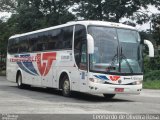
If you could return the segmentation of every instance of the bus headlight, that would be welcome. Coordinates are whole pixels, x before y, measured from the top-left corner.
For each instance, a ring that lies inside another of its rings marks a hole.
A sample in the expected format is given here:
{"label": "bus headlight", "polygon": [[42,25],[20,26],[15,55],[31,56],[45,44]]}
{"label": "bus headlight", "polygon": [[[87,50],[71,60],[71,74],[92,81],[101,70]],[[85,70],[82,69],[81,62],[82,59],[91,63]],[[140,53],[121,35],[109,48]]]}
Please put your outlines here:
{"label": "bus headlight", "polygon": [[105,81],[95,78],[90,78],[88,79],[92,82],[98,83],[102,83],[102,85]]}
{"label": "bus headlight", "polygon": [[134,85],[138,85],[142,84],[143,81],[136,81],[135,80]]}

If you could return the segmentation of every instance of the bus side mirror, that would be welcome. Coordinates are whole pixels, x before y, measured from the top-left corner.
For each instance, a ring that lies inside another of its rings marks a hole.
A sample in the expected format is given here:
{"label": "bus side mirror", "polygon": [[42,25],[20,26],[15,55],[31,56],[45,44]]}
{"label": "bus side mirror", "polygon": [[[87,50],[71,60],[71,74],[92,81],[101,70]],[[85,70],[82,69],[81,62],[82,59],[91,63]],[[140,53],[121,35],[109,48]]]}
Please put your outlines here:
{"label": "bus side mirror", "polygon": [[154,48],[152,43],[148,40],[144,40],[144,44],[146,44],[148,46],[149,50],[149,57],[154,57]]}
{"label": "bus side mirror", "polygon": [[93,37],[89,34],[87,34],[87,38],[88,50],[88,54],[93,54],[94,52],[94,41]]}

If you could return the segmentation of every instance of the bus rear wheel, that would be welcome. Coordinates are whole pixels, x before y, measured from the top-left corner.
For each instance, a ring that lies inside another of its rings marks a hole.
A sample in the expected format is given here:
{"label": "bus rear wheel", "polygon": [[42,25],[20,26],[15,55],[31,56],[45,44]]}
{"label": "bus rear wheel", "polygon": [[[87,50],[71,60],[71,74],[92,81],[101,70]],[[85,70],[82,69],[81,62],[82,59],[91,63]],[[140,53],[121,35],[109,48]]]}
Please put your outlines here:
{"label": "bus rear wheel", "polygon": [[18,74],[17,80],[17,84],[18,88],[22,89],[24,86],[22,82],[22,75],[20,74]]}
{"label": "bus rear wheel", "polygon": [[114,94],[103,94],[103,96],[107,99],[111,99],[116,95]]}
{"label": "bus rear wheel", "polygon": [[68,97],[71,95],[70,87],[70,83],[68,77],[64,77],[63,79],[62,88],[62,92],[63,96]]}

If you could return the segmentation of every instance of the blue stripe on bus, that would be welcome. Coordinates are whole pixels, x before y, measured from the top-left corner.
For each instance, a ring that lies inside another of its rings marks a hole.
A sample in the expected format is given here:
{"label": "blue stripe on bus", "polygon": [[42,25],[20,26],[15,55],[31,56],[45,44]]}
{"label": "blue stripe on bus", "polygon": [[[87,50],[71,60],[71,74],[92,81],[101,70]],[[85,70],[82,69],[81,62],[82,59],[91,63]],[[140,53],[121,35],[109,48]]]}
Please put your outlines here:
{"label": "blue stripe on bus", "polygon": [[[36,75],[38,75],[38,74],[34,67],[32,62],[22,62],[24,66]],[[22,57],[27,57],[25,56],[30,57],[30,55],[28,54],[24,54],[26,55],[19,55]]]}
{"label": "blue stripe on bus", "polygon": [[102,75],[93,75],[96,77],[102,80],[109,80],[106,76]]}
{"label": "blue stripe on bus", "polygon": [[22,62],[17,62],[18,65],[21,69],[30,74],[34,75],[36,75],[26,69],[23,65]]}

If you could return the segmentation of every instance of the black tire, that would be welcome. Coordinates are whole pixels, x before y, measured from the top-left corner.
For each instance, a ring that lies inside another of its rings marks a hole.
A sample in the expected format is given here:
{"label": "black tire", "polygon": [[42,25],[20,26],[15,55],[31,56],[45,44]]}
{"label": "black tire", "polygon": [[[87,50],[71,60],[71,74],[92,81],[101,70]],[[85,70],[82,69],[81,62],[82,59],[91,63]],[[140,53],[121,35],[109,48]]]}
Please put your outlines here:
{"label": "black tire", "polygon": [[115,95],[116,94],[103,94],[106,99],[112,99]]}
{"label": "black tire", "polygon": [[68,77],[64,77],[62,81],[63,81],[62,84],[62,92],[63,96],[68,97],[72,96],[71,95],[70,87],[70,83]]}
{"label": "black tire", "polygon": [[23,87],[24,89],[24,84],[22,82],[22,75],[19,73],[17,77],[17,84],[18,88],[22,89]]}

